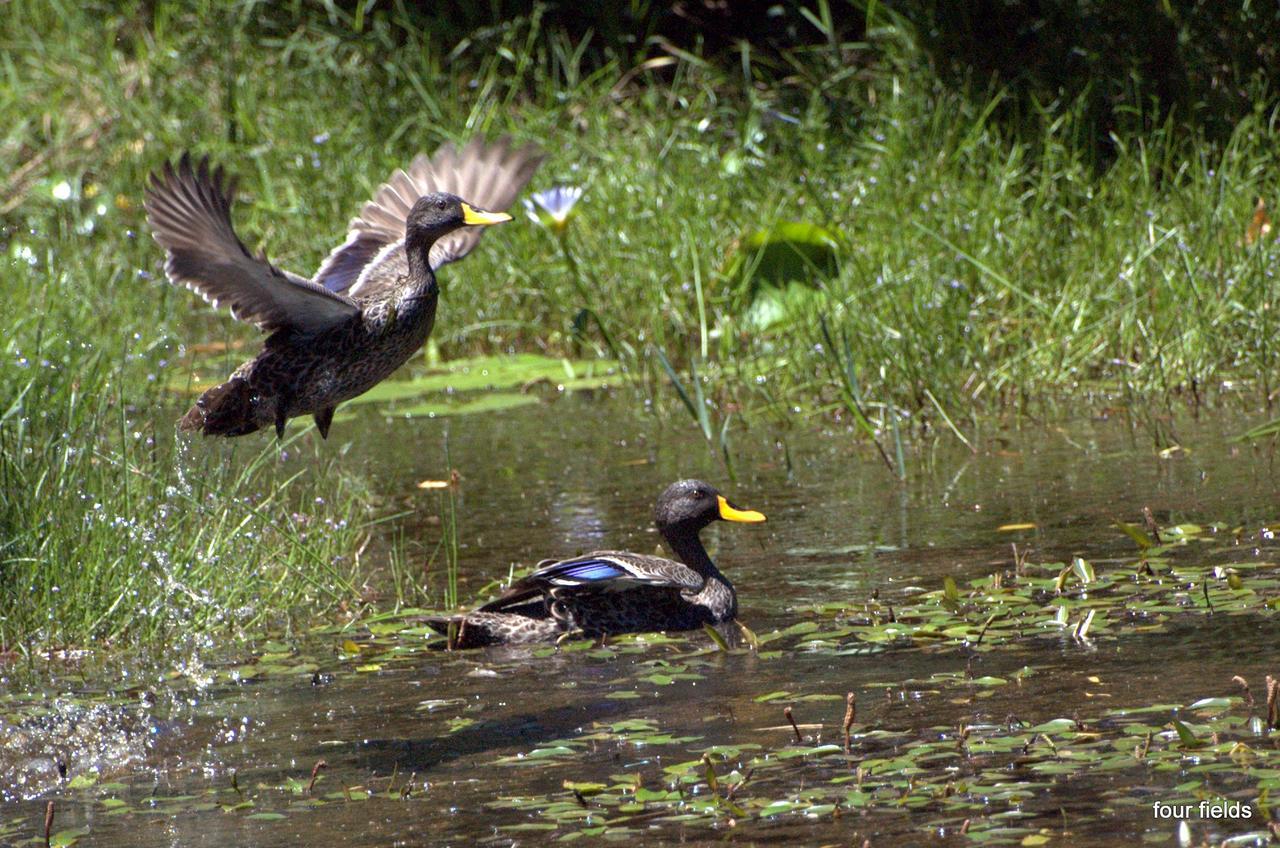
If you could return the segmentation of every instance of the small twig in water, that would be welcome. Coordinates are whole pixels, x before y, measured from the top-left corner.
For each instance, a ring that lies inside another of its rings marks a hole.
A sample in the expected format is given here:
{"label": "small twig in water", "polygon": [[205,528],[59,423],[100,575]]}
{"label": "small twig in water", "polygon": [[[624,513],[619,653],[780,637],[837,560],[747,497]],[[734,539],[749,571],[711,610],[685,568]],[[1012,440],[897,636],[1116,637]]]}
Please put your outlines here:
{"label": "small twig in water", "polygon": [[985,634],[992,623],[999,617],[996,613],[987,618],[980,631],[974,644],[976,645],[980,644],[985,636]]}
{"label": "small twig in water", "polygon": [[842,726],[843,730],[844,750],[847,756],[851,750],[851,728],[855,721],[856,717],[856,694],[853,692],[848,692],[846,696],[846,710]]}
{"label": "small twig in water", "polygon": [[320,771],[327,767],[327,763],[324,759],[320,759],[315,764],[311,772],[310,779],[307,788],[307,794],[311,794],[318,777]]}
{"label": "small twig in water", "polygon": [[1012,543],[1012,547],[1015,575],[1022,576],[1025,574],[1025,568],[1029,553],[1026,549],[1020,552],[1016,543]]}
{"label": "small twig in water", "polygon": [[1143,506],[1142,512],[1145,529],[1152,539],[1157,545],[1163,544],[1158,526],[1151,510],[1148,506]]}
{"label": "small twig in water", "polygon": [[784,716],[791,725],[794,731],[796,744],[800,745],[804,744],[804,739],[793,716],[792,706],[786,706],[784,709]]}
{"label": "small twig in water", "polygon": [[710,759],[709,755],[703,753],[701,760],[704,770],[704,776],[708,786],[710,793],[714,796],[718,795],[718,778]]}
{"label": "small twig in water", "polygon": [[731,801],[735,793],[749,781],[753,775],[754,768],[748,768],[740,781],[727,788],[725,799],[727,801]]}
{"label": "small twig in water", "polygon": [[1244,695],[1247,703],[1250,708],[1255,707],[1255,701],[1247,681],[1243,676],[1237,675],[1232,677],[1232,681],[1240,686],[1244,691]]}
{"label": "small twig in water", "polygon": [[1280,697],[1280,681],[1270,675],[1266,675],[1268,726],[1274,729],[1280,727],[1280,703],[1277,702]]}
{"label": "small twig in water", "polygon": [[1144,739],[1143,743],[1135,749],[1135,759],[1142,760],[1146,758],[1148,754],[1152,737],[1151,732],[1147,732]]}
{"label": "small twig in water", "polygon": [[1073,638],[1078,641],[1085,640],[1096,613],[1096,609],[1089,609],[1085,615],[1077,625],[1073,634]]}
{"label": "small twig in water", "polygon": [[52,826],[53,827],[55,806],[53,801],[49,801],[46,807],[44,827],[44,843],[47,848],[50,846]]}
{"label": "small twig in water", "polygon": [[[393,770],[391,775],[389,778],[386,790],[387,794],[391,795],[393,792],[396,778],[398,774],[398,762],[393,764]],[[372,777],[369,782],[372,784]]]}

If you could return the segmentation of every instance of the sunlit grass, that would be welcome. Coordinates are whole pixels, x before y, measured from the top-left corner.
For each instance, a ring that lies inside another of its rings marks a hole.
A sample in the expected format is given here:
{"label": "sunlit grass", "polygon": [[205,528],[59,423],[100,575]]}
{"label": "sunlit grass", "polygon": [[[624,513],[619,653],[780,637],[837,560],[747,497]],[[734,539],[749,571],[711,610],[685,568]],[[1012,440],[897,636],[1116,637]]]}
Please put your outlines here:
{"label": "sunlit grass", "polygon": [[[330,443],[175,449],[170,375],[184,342],[254,340],[255,335],[158,280],[160,253],[147,234],[139,202],[147,171],[190,147],[240,175],[243,200],[232,210],[241,235],[286,269],[314,270],[373,187],[415,153],[450,139],[505,133],[542,144],[551,155],[531,187],[583,186],[570,230],[554,236],[524,220],[489,235],[473,257],[442,274],[445,293],[434,338],[446,356],[519,350],[616,356],[660,409],[686,410],[727,465],[737,411],[850,422],[852,436],[876,441],[895,473],[903,473],[903,441],[926,426],[964,438],[981,415],[1055,399],[1066,406],[1216,400],[1224,386],[1252,405],[1269,400],[1276,385],[1275,240],[1241,243],[1256,196],[1277,198],[1277,117],[1266,99],[1221,148],[1169,128],[1143,140],[1116,139],[1116,158],[1102,171],[1075,144],[1083,129],[1070,104],[1046,107],[1039,141],[1015,140],[987,121],[993,99],[941,91],[901,32],[794,56],[796,74],[770,86],[756,85],[749,51],[733,74],[685,54],[647,65],[584,67],[579,44],[526,18],[445,46],[400,25],[394,5],[354,19],[332,7],[302,23],[257,4],[77,4],[16,0],[0,18],[0,210],[4,225],[6,333],[0,344],[0,449],[0,647],[257,625],[269,619],[357,600],[351,557],[370,515],[361,479]],[[824,269],[782,324],[759,330],[748,322],[737,240],[787,220],[812,223],[842,235],[834,272]]]}
{"label": "sunlit grass", "polygon": [[0,518],[5,532],[0,564],[4,590],[0,595],[0,645],[19,652],[91,639],[118,646],[138,641],[186,644],[208,634],[238,634],[266,627],[288,627],[295,615],[307,616],[353,598],[354,557],[367,519],[358,499],[358,485],[342,473],[334,459],[304,448],[301,428],[278,448],[273,443],[256,450],[203,444],[180,446],[132,403],[157,400],[144,392],[130,400],[121,395],[117,376],[122,363],[60,337],[47,345],[12,352],[5,368],[6,385],[18,391],[0,426]]}

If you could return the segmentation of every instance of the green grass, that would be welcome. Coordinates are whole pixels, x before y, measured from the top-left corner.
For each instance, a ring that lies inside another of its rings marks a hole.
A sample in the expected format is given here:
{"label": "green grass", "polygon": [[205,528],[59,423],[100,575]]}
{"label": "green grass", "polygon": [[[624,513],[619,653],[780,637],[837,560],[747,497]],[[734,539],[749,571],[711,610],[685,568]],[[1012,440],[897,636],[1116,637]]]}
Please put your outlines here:
{"label": "green grass", "polygon": [[[445,276],[446,299],[435,336],[445,357],[518,350],[620,357],[641,390],[677,412],[683,399],[714,449],[730,456],[736,407],[781,419],[811,413],[847,421],[902,472],[903,440],[929,426],[967,439],[983,416],[1055,402],[1066,408],[1119,401],[1154,407],[1233,396],[1261,406],[1276,388],[1276,243],[1240,244],[1256,196],[1275,198],[1280,131],[1269,92],[1226,145],[1212,146],[1170,126],[1145,138],[1117,139],[1116,160],[1100,174],[1072,140],[1082,137],[1072,104],[1045,106],[1039,140],[1011,136],[988,119],[998,99],[941,89],[903,31],[877,30],[868,45],[831,45],[791,55],[794,74],[760,85],[749,50],[734,70],[650,47],[651,64],[584,66],[580,42],[542,29],[536,15],[444,45],[399,25],[395,4],[351,15],[328,6],[305,6],[306,19],[256,4],[82,4],[14,0],[0,19],[0,199],[4,232],[6,332],[0,348],[0,647],[171,634],[180,628],[239,630],[357,600],[351,554],[377,512],[332,447],[265,446],[246,469],[213,444],[176,454],[173,398],[163,389],[183,342],[251,339],[255,335],[158,280],[160,253],[147,235],[139,203],[147,172],[188,147],[210,155],[240,177],[244,200],[233,211],[240,233],[284,268],[313,270],[374,186],[416,152],[450,139],[505,133],[540,143],[551,153],[533,188],[572,182],[588,190],[563,240],[524,220],[488,237],[484,249]],[[750,322],[751,264],[734,259],[734,242],[782,221],[805,221],[841,234],[835,268],[812,272],[781,322],[763,330]],[[679,397],[658,351],[684,376]]]}
{"label": "green grass", "polygon": [[93,639],[109,644],[188,644],[193,637],[287,627],[293,618],[355,598],[354,554],[367,530],[353,485],[334,468],[341,461],[301,447],[301,429],[278,449],[273,443],[229,463],[229,450],[202,446],[180,450],[139,417],[116,386],[120,360],[76,351],[77,345],[61,340],[28,350],[18,367],[28,373],[20,395],[6,411],[0,436],[4,540],[0,602],[0,646],[23,651]]}

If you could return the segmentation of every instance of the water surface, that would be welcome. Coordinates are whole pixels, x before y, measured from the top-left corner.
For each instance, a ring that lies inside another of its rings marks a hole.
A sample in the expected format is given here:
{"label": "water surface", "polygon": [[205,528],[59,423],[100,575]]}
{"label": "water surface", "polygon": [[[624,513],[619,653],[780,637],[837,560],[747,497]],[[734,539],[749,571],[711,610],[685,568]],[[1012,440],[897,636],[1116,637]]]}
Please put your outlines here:
{"label": "water surface", "polygon": [[[431,650],[411,626],[291,635],[263,648],[284,670],[231,684],[217,670],[254,658],[209,656],[165,663],[120,681],[117,668],[51,666],[42,692],[9,692],[0,714],[10,720],[0,773],[10,781],[0,823],[0,844],[42,835],[46,801],[56,801],[56,831],[74,830],[81,845],[538,844],[568,838],[773,844],[953,842],[1018,843],[1030,834],[1064,844],[1126,844],[1174,839],[1179,823],[1155,818],[1150,807],[1197,780],[1226,796],[1250,801],[1270,774],[1198,771],[1205,761],[1194,750],[1176,761],[1098,761],[1097,767],[997,750],[1000,733],[1065,718],[1107,731],[1115,710],[1230,696],[1243,722],[1236,674],[1260,692],[1273,664],[1277,622],[1264,605],[1240,615],[1197,613],[1193,596],[1185,614],[1149,631],[1125,624],[1085,640],[1033,631],[995,646],[915,643],[806,645],[802,637],[724,654],[701,632],[676,641],[622,642],[617,650],[516,648],[454,653]],[[770,519],[762,526],[717,525],[703,536],[740,593],[741,618],[756,635],[785,630],[824,603],[910,605],[925,591],[1013,569],[1014,545],[1034,564],[1088,559],[1098,571],[1133,568],[1134,542],[1114,527],[1118,519],[1139,524],[1146,506],[1160,525],[1221,525],[1169,556],[1173,561],[1271,563],[1276,553],[1265,526],[1276,516],[1274,459],[1269,452],[1227,444],[1245,421],[1179,420],[1183,449],[1159,456],[1149,436],[1122,417],[992,431],[976,455],[946,436],[919,451],[905,485],[845,432],[752,429],[736,436],[733,478],[682,420],[661,422],[627,400],[579,395],[506,412],[449,419],[391,419],[370,408],[335,427],[332,441],[356,440],[348,456],[387,510],[414,509],[401,526],[424,558],[439,537],[440,496],[415,484],[448,476],[447,455],[462,477],[456,490],[462,599],[515,566],[599,548],[655,549],[652,501],[674,479],[698,475]],[[729,751],[712,766],[731,785],[761,754],[776,757],[795,741],[782,712],[789,705],[813,754],[756,771],[730,800],[804,798],[853,790],[861,761],[883,760],[932,739],[956,748],[920,758],[921,781],[937,783],[938,798],[895,805],[882,790],[875,803],[833,811],[813,800],[771,815],[705,812],[709,786],[670,770],[715,745]],[[619,813],[574,787],[627,783],[655,791],[684,786],[689,812]],[[1257,810],[1252,821],[1188,819],[1195,841],[1260,830]],[[857,731],[849,755],[822,753],[815,746],[840,741],[845,692],[858,694]],[[995,774],[1032,788],[1013,799],[972,789]],[[1144,744],[1141,727],[1117,732],[1114,748]],[[372,593],[382,578],[377,540],[368,555]],[[966,807],[949,808],[945,786],[959,783]],[[49,716],[33,724],[30,704],[42,704]],[[348,639],[364,649],[358,657],[343,652]],[[1167,709],[1149,722],[1160,728],[1171,720]],[[993,821],[1016,828],[1005,839]],[[327,763],[307,791],[318,760]]]}

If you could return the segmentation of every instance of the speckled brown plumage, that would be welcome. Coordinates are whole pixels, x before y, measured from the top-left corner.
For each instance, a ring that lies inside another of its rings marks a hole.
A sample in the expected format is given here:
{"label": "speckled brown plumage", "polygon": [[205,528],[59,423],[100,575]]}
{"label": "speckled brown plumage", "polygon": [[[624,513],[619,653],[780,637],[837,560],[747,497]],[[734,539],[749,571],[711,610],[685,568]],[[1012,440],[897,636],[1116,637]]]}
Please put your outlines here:
{"label": "speckled brown plumage", "polygon": [[381,299],[365,304],[357,315],[317,334],[307,334],[286,327],[269,335],[261,352],[235,370],[227,381],[207,391],[179,423],[184,430],[200,429],[207,435],[239,436],[269,426],[282,427],[284,422],[299,415],[316,414],[319,431],[325,436],[336,405],[360,395],[387,377],[424,344],[434,324],[438,290],[434,275],[429,273],[417,282],[404,275]]}
{"label": "speckled brown plumage", "polygon": [[206,435],[240,436],[273,425],[280,434],[288,418],[313,413],[320,433],[326,436],[336,405],[359,395],[387,377],[423,345],[433,326],[439,292],[434,272],[444,264],[463,258],[476,244],[482,226],[511,219],[504,213],[543,158],[532,148],[512,149],[506,139],[490,145],[478,140],[459,151],[447,145],[433,157],[417,156],[408,171],[397,171],[351,223],[347,241],[333,251],[310,280],[274,267],[263,257],[252,257],[234,232],[229,215],[236,185],[204,160],[195,165],[188,154],[152,176],[146,199],[147,216],[156,239],[167,251],[165,271],[171,282],[189,287],[216,306],[226,302],[234,316],[270,332],[260,355],[238,367],[227,381],[205,392],[179,424],[184,429],[199,429]]}
{"label": "speckled brown plumage", "polygon": [[553,641],[572,633],[590,637],[619,633],[693,629],[734,619],[738,611],[735,588],[713,563],[699,539],[699,531],[714,520],[764,522],[762,513],[737,509],[707,483],[685,479],[669,486],[658,499],[654,517],[659,531],[680,561],[622,551],[600,551],[567,560],[544,560],[534,572],[512,584],[500,597],[461,617],[429,620],[430,626],[449,636],[452,648]]}

